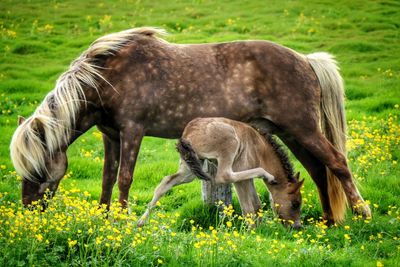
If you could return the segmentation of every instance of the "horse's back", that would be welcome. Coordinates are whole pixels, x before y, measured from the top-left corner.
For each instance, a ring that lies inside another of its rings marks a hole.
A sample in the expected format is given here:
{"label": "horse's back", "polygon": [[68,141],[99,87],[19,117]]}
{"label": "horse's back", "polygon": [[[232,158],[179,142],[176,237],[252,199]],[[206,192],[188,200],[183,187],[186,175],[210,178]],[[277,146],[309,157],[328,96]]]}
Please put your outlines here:
{"label": "horse's back", "polygon": [[220,74],[223,79],[231,78],[232,74],[241,66],[251,63],[257,64],[259,68],[274,66],[276,68],[286,68],[290,66],[293,68],[299,64],[303,64],[307,62],[304,56],[289,48],[270,41],[258,40],[249,40],[215,43],[193,44],[177,44],[171,43],[155,38],[139,35],[126,47],[120,51],[120,57],[125,58],[125,64],[118,59],[118,63],[115,67],[120,68],[121,71],[128,66],[133,72],[143,72],[143,69],[134,69],[133,66],[140,66],[154,70],[144,72],[149,76],[158,75],[153,71],[162,68],[164,72],[159,74],[174,74],[174,77],[186,78],[188,74],[190,78],[208,76],[216,79]]}
{"label": "horse's back", "polygon": [[[268,41],[240,41],[221,43],[187,45],[173,44],[146,36],[138,36],[114,58],[110,59],[106,68],[109,72],[110,82],[114,88],[108,88],[109,94],[104,91],[103,105],[105,109],[111,110],[117,124],[124,124],[123,119],[143,123],[147,135],[171,138],[179,137],[188,122],[197,117],[225,117],[236,120],[245,121],[260,118],[267,118],[274,122],[278,121],[283,112],[293,113],[297,110],[286,110],[286,106],[292,106],[291,102],[286,105],[281,104],[293,100],[294,104],[314,102],[311,92],[316,85],[310,86],[307,82],[313,74],[310,66],[301,55],[287,48]],[[115,97],[115,89],[120,94]],[[117,98],[119,105],[114,105]]]}

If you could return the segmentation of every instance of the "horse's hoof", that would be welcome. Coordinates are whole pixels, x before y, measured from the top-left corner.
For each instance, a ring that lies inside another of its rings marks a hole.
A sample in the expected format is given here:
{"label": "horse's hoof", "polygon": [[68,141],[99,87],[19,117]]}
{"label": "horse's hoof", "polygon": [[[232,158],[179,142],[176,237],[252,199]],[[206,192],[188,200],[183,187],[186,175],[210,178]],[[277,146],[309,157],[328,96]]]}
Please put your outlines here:
{"label": "horse's hoof", "polygon": [[370,208],[368,204],[364,204],[363,208],[362,209],[361,213],[364,218],[371,218],[372,216],[372,214]]}
{"label": "horse's hoof", "polygon": [[323,216],[323,220],[326,226],[330,227],[331,226],[335,224],[335,220],[333,218],[329,217]]}
{"label": "horse's hoof", "polygon": [[368,204],[364,202],[358,204],[353,207],[353,212],[356,214],[361,215],[365,218],[371,218],[372,216],[370,208]]}

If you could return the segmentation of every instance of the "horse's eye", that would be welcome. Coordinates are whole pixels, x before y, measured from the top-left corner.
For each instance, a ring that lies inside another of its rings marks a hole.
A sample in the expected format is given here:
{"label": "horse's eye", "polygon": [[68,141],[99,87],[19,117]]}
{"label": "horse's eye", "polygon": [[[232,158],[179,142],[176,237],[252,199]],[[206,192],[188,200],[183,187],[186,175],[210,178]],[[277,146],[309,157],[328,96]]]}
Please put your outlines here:
{"label": "horse's eye", "polygon": [[291,202],[292,208],[293,210],[298,209],[300,206],[300,202],[298,201],[293,201]]}

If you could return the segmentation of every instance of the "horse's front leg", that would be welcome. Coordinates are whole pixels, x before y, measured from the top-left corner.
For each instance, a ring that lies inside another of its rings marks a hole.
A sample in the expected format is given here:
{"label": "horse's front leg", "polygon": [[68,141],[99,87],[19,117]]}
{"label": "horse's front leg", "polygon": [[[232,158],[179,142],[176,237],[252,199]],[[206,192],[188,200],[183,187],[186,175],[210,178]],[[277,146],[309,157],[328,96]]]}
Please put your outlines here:
{"label": "horse's front leg", "polygon": [[102,191],[100,200],[100,204],[106,204],[108,208],[111,200],[112,192],[113,188],[117,178],[119,164],[120,148],[120,141],[112,139],[103,133],[104,153],[105,153],[104,160],[103,174],[102,185]]}
{"label": "horse's front leg", "polygon": [[130,125],[128,122],[128,126],[121,130],[120,135],[120,165],[118,178],[119,196],[119,201],[124,209],[127,207],[128,203],[129,190],[133,179],[133,174],[136,161],[139,151],[141,142],[143,138],[144,134],[144,130],[142,126],[138,124],[131,123]]}

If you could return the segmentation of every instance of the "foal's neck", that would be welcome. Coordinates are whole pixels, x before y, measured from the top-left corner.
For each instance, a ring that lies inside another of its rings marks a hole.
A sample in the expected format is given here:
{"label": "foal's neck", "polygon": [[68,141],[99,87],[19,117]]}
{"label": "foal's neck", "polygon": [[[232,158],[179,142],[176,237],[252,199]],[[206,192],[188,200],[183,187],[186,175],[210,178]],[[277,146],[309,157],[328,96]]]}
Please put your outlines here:
{"label": "foal's neck", "polygon": [[261,163],[261,167],[268,171],[269,172],[274,176],[278,183],[279,184],[285,184],[289,181],[289,177],[290,175],[286,169],[285,170],[284,164],[287,164],[279,157],[277,152],[267,140],[265,140],[264,144],[260,146],[259,147],[258,151],[259,159]]}

